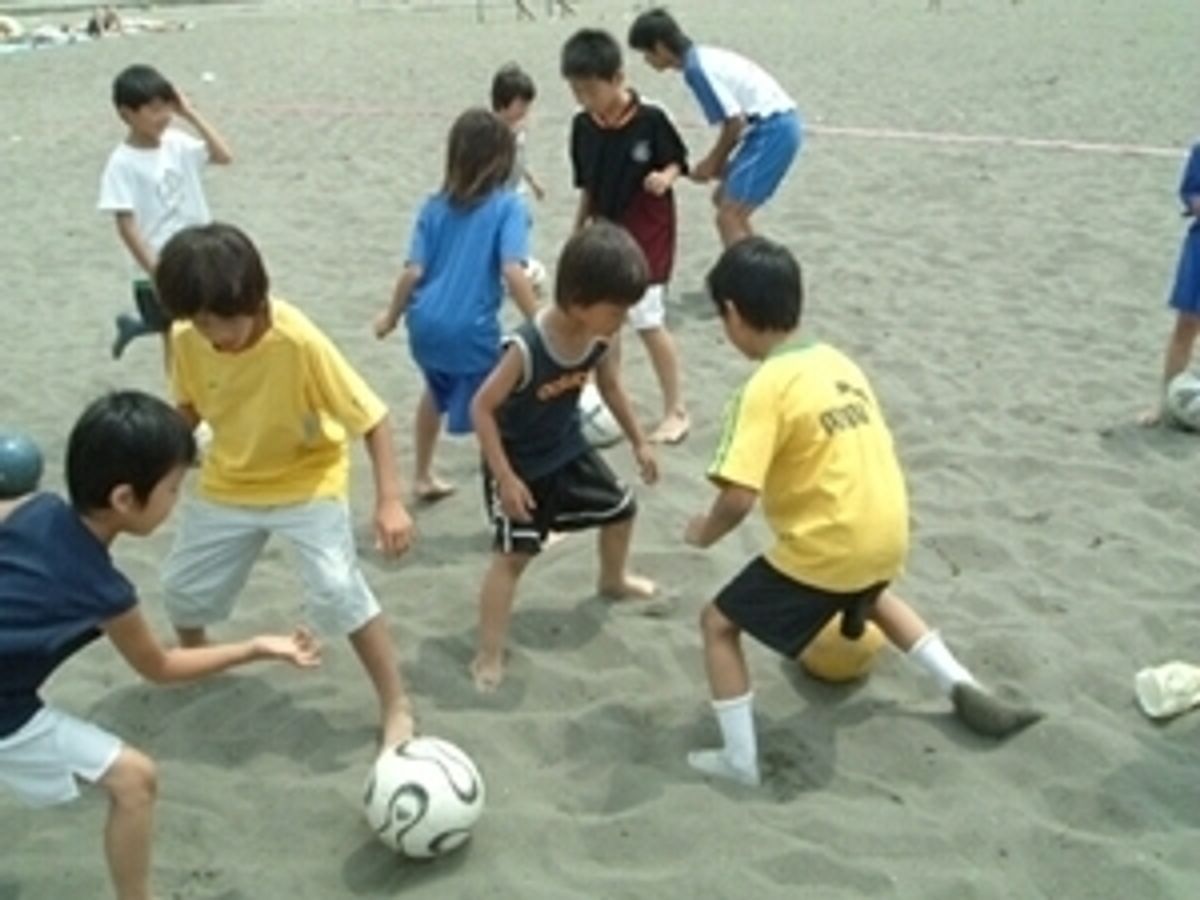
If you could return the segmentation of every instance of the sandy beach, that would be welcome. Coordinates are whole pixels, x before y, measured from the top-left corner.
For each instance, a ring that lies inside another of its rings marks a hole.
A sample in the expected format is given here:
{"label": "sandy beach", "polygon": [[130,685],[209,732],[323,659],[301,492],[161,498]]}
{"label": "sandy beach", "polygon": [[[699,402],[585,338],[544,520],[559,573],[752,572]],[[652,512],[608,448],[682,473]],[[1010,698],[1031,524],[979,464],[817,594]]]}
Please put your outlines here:
{"label": "sandy beach", "polygon": [[[911,493],[915,540],[901,589],[986,685],[1039,704],[1047,720],[1000,745],[966,733],[929,681],[889,650],[866,683],[840,689],[814,683],[758,645],[749,650],[766,784],[756,791],[710,784],[686,767],[686,750],[715,740],[695,619],[702,605],[768,538],[758,518],[706,554],[683,547],[683,523],[710,499],[704,477],[726,398],[753,369],[724,340],[701,286],[718,250],[706,189],[682,185],[679,257],[670,310],[696,425],[685,444],[661,452],[662,483],[640,490],[633,563],[665,586],[670,604],[652,617],[592,597],[594,543],[578,535],[550,549],[524,579],[514,621],[509,678],[495,697],[478,697],[466,675],[487,548],[474,442],[444,442],[439,456],[459,495],[417,513],[418,544],[399,564],[380,561],[369,547],[371,488],[364,451],[355,448],[352,494],[368,577],[390,613],[423,732],[453,740],[475,758],[488,783],[488,807],[467,850],[429,865],[401,862],[375,841],[361,818],[360,795],[374,741],[373,701],[347,645],[330,645],[319,673],[259,667],[176,690],[144,685],[103,641],[69,662],[48,685],[47,698],[116,732],[160,761],[161,788],[154,873],[162,900],[337,900],[341,898],[946,898],[1192,898],[1200,895],[1200,711],[1157,726],[1136,710],[1131,684],[1138,668],[1177,658],[1200,663],[1200,506],[1194,489],[1200,437],[1133,424],[1152,399],[1170,318],[1164,304],[1183,231],[1175,191],[1184,155],[1196,132],[1198,4],[1184,0],[947,0],[936,14],[921,0],[674,0],[672,7],[697,41],[738,48],[765,65],[797,99],[811,129],[801,161],[757,225],[794,249],[806,269],[806,329],[851,353],[872,378],[896,437]],[[158,65],[231,141],[237,162],[204,182],[215,216],[244,226],[263,250],[276,292],[306,309],[391,405],[407,479],[410,423],[421,385],[401,334],[378,343],[370,324],[389,296],[417,206],[440,182],[445,131],[461,109],[485,102],[493,69],[518,59],[540,86],[528,154],[549,196],[535,211],[537,255],[551,263],[575,212],[565,140],[574,103],[557,73],[560,43],[583,23],[625,34],[634,9],[628,0],[581,0],[579,18],[520,24],[499,6],[476,24],[473,4],[283,1],[155,9],[194,28],[0,56],[0,171],[4,175],[1,421],[33,433],[48,458],[45,486],[59,490],[65,435],[83,403],[109,387],[165,388],[158,344],[142,340],[119,363],[109,359],[110,319],[126,305],[126,268],[111,221],[94,211],[101,168],[123,132],[108,100],[112,76],[132,61]],[[79,900],[109,896],[100,843],[104,796],[88,790],[80,803],[36,813],[0,793],[0,900]],[[271,544],[221,637],[289,627],[298,613],[294,575],[282,546]],[[682,81],[628,57],[630,82],[669,107],[696,158],[713,138]],[[114,554],[166,638],[157,573],[174,535],[170,522],[150,539],[119,541]],[[625,380],[648,422],[657,411],[655,383],[640,347],[629,347]],[[31,23],[77,17],[0,0],[0,9]],[[606,452],[620,473],[636,481],[626,448]]]}

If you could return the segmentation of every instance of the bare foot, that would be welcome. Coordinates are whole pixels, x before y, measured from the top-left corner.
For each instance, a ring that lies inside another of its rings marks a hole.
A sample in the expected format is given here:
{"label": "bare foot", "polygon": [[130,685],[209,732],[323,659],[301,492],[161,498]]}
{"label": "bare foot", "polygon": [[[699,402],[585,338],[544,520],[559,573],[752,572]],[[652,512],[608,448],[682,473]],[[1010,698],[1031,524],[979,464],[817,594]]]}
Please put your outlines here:
{"label": "bare foot", "polygon": [[648,440],[652,443],[672,445],[680,443],[688,436],[690,429],[690,419],[685,410],[674,410],[666,415],[663,419],[649,435]]}
{"label": "bare foot", "polygon": [[626,573],[617,582],[602,581],[598,588],[600,594],[608,598],[617,600],[626,599],[646,599],[654,597],[657,592],[656,584],[648,578],[634,574]]}
{"label": "bare foot", "polygon": [[497,689],[503,680],[504,672],[504,666],[502,656],[494,659],[485,659],[481,653],[470,664],[470,672],[477,690],[482,693],[492,693]]}
{"label": "bare foot", "polygon": [[1138,418],[1138,423],[1144,427],[1153,427],[1161,424],[1163,417],[1163,413],[1161,407],[1156,407],[1141,414]]}
{"label": "bare foot", "polygon": [[400,705],[383,715],[380,722],[380,741],[379,748],[380,752],[404,742],[412,738],[414,733],[414,722],[407,705]]}
{"label": "bare foot", "polygon": [[444,481],[435,476],[417,479],[414,484],[414,495],[419,502],[426,503],[434,503],[451,495],[456,491],[456,487],[452,484]]}

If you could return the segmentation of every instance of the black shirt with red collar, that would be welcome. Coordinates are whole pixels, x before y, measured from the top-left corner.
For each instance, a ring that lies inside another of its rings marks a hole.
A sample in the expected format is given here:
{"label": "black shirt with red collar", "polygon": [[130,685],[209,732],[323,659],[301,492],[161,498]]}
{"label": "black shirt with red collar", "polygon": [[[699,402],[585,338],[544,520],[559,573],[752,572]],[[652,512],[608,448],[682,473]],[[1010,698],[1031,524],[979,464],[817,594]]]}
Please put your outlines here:
{"label": "black shirt with red collar", "polygon": [[676,218],[673,191],[658,197],[645,190],[643,183],[647,175],[673,164],[678,165],[682,174],[687,172],[687,150],[677,130],[664,109],[630,91],[628,104],[621,114],[605,122],[584,111],[579,111],[573,119],[570,146],[575,186],[588,193],[591,216],[607,219],[625,227],[643,250],[649,264],[651,284],[662,284],[669,280],[673,266],[676,240]]}

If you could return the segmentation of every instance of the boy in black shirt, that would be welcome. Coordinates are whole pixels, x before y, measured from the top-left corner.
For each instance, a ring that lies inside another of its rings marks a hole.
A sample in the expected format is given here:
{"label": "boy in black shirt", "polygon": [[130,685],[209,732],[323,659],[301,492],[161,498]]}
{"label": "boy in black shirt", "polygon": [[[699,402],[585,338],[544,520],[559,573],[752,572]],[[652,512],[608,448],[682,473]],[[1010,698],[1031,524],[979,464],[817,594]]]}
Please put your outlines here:
{"label": "boy in black shirt", "polygon": [[677,443],[685,438],[691,425],[681,393],[677,351],[665,324],[665,296],[674,261],[676,238],[676,217],[672,184],[687,171],[687,150],[665,110],[644,100],[624,83],[620,45],[612,36],[600,29],[581,29],[567,41],[562,50],[561,72],[582,108],[573,119],[570,146],[575,185],[581,190],[575,228],[603,218],[626,227],[642,250],[649,266],[649,285],[643,298],[629,311],[629,321],[643,341],[661,387],[664,417],[649,437],[652,442]]}
{"label": "boy in black shirt", "polygon": [[629,572],[626,566],[636,506],[632,492],[622,484],[582,435],[578,406],[580,390],[594,371],[598,390],[630,442],[644,482],[651,483],[658,477],[655,456],[636,420],[610,347],[629,310],[645,292],[647,270],[645,258],[625,229],[602,222],[577,232],[565,245],[558,264],[554,306],[544,309],[507,339],[503,357],[473,399],[472,418],[485,460],[485,497],[495,528],[493,556],[481,590],[478,650],[470,668],[478,690],[493,691],[503,679],[504,647],[517,581],[550,532],[599,527],[599,593],[617,599],[650,597],[655,589],[653,582]]}

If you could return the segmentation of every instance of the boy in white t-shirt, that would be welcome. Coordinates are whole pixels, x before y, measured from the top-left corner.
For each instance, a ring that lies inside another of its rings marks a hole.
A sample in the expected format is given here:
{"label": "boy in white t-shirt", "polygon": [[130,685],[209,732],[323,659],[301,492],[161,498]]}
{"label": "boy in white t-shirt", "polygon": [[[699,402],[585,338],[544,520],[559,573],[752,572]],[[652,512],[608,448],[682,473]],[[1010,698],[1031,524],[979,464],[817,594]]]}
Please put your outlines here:
{"label": "boy in white t-shirt", "polygon": [[[170,322],[162,310],[151,284],[159,250],[169,238],[185,227],[209,223],[211,218],[201,183],[200,170],[207,161],[226,166],[232,161],[232,153],[222,137],[160,72],[147,65],[132,65],[121,72],[113,82],[113,103],[129,130],[125,140],[111,153],[102,177],[98,210],[115,214],[116,230],[134,265],[133,292],[139,315],[120,314],[116,319],[117,335],[112,346],[113,358],[119,358],[130,341],[144,334],[161,333],[165,347]],[[183,119],[198,133],[199,138],[170,126],[173,114]]]}

